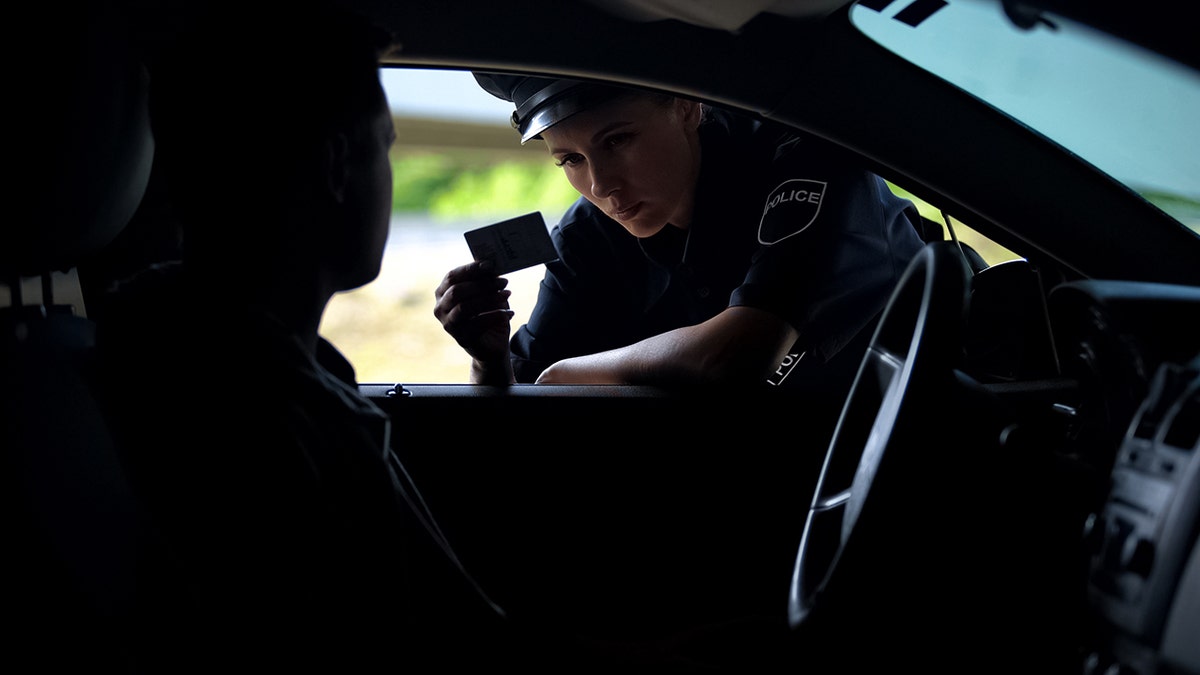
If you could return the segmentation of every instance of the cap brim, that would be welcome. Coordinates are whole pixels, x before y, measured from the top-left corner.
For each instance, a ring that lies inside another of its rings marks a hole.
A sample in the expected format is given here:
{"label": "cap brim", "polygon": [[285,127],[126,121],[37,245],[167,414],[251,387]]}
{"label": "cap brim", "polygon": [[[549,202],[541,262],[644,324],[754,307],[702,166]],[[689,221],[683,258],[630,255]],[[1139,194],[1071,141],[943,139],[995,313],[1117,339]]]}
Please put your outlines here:
{"label": "cap brim", "polygon": [[611,99],[618,95],[622,90],[614,87],[581,83],[573,83],[572,85],[545,97],[533,105],[533,111],[522,118],[517,111],[518,125],[522,144],[534,139],[540,139],[543,132],[578,113]]}

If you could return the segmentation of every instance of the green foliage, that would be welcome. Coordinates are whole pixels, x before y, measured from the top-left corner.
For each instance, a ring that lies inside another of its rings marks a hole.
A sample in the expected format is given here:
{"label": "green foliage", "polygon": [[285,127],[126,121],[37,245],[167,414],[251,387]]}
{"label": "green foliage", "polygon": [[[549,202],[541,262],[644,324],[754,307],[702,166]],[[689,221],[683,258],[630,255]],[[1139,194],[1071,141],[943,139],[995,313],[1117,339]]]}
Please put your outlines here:
{"label": "green foliage", "polygon": [[549,208],[565,208],[579,196],[560,171],[549,161],[515,161],[486,162],[477,157],[446,154],[422,153],[406,155],[393,159],[394,190],[393,207],[396,212],[427,212],[439,219],[460,219],[464,217],[497,216]]}
{"label": "green foliage", "polygon": [[[951,218],[955,233],[961,242],[971,246],[989,264],[995,264],[1020,257],[1015,253],[1005,248],[956,219]],[[945,223],[946,216],[940,208],[929,203],[900,187],[889,182],[888,184],[893,193],[912,201],[921,215],[938,223]]]}
{"label": "green foliage", "polygon": [[446,190],[453,181],[458,171],[457,163],[446,155],[423,153],[403,156],[392,161],[393,179],[393,211],[406,213],[427,211],[432,196]]}
{"label": "green foliage", "polygon": [[1195,199],[1182,195],[1146,189],[1140,191],[1143,197],[1165,212],[1183,223],[1200,235],[1200,200]]}

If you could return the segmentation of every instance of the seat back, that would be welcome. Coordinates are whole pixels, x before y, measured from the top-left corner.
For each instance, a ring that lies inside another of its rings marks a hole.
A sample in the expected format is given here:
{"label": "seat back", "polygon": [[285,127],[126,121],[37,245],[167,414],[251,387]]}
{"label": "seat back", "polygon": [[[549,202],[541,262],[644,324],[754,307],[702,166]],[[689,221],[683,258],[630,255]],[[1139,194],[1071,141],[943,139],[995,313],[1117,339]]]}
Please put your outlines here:
{"label": "seat back", "polygon": [[147,116],[145,74],[125,26],[100,3],[77,3],[78,15],[38,16],[23,24],[46,34],[27,36],[47,58],[19,74],[9,100],[21,103],[16,165],[21,168],[15,192],[20,198],[0,233],[0,464],[6,577],[4,582],[5,656],[12,663],[38,663],[47,670],[85,665],[91,668],[130,670],[133,653],[125,641],[139,593],[138,561],[143,543],[139,512],[125,478],[91,378],[95,323],[87,318],[74,269],[114,238],[136,210],[148,178],[153,148]]}

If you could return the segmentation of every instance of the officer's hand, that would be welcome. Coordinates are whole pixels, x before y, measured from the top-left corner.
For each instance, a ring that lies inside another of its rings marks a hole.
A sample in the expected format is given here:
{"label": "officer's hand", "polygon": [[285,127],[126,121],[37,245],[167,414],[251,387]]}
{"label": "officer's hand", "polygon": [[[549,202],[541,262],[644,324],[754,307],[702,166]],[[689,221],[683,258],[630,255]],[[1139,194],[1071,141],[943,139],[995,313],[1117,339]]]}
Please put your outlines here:
{"label": "officer's hand", "polygon": [[481,363],[491,365],[508,363],[509,355],[510,321],[514,314],[509,305],[510,290],[505,289],[509,280],[495,275],[488,263],[473,262],[449,271],[436,289],[434,314],[444,328],[472,358]]}

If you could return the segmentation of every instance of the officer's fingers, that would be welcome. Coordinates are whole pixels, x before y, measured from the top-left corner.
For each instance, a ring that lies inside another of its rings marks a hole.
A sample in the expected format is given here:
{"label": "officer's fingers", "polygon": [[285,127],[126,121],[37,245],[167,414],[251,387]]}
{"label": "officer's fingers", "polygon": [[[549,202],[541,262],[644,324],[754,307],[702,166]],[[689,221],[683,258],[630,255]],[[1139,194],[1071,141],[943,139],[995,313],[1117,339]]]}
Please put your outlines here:
{"label": "officer's fingers", "polygon": [[[479,314],[471,319],[469,332],[459,338],[459,342],[468,349],[481,348],[488,349],[490,344],[500,344],[507,345],[507,337],[510,333],[511,327],[511,320],[515,314],[512,310],[500,309]],[[495,342],[499,337],[500,343]]]}
{"label": "officer's fingers", "polygon": [[472,263],[456,267],[447,272],[435,289],[435,297],[439,298],[447,292],[450,288],[471,278],[472,270],[478,273],[478,263]]}
{"label": "officer's fingers", "polygon": [[450,313],[447,321],[443,325],[447,332],[462,346],[471,352],[486,345],[485,336],[499,332],[503,332],[506,336],[510,329],[510,322],[515,313],[511,310],[505,309],[499,309],[469,316],[457,310]]}
{"label": "officer's fingers", "polygon": [[457,284],[461,283],[470,279],[472,269],[476,269],[477,274],[477,263],[468,264],[456,267],[447,272],[435,289],[435,298],[440,298],[451,288]]}
{"label": "officer's fingers", "polygon": [[513,293],[506,288],[499,292],[472,298],[461,303],[434,306],[434,313],[438,318],[446,332],[452,335],[469,335],[492,327],[497,320],[496,315],[506,316],[502,321],[506,321],[514,314],[509,306],[509,297]]}
{"label": "officer's fingers", "polygon": [[506,289],[481,293],[458,293],[460,287],[456,287],[443,296],[435,308],[434,314],[449,330],[453,330],[454,326],[481,314],[494,311],[510,309],[509,300],[513,291]]}
{"label": "officer's fingers", "polygon": [[446,295],[452,292],[460,294],[488,292],[504,288],[508,285],[508,279],[491,274],[481,272],[476,263],[451,270],[441,281],[435,289],[435,300],[439,301]]}
{"label": "officer's fingers", "polygon": [[440,287],[436,295],[434,314],[441,320],[446,313],[457,307],[466,306],[471,313],[499,307],[499,302],[506,302],[512,291],[505,290],[509,280],[499,277],[491,277],[475,281],[467,281],[456,283],[445,288]]}
{"label": "officer's fingers", "polygon": [[461,342],[468,332],[469,327],[469,322],[472,317],[467,314],[461,306],[454,306],[443,309],[439,308],[435,312],[445,331],[456,338]]}
{"label": "officer's fingers", "polygon": [[485,261],[477,261],[456,267],[449,271],[443,280],[442,286],[448,287],[460,283],[471,281],[493,280],[502,278],[495,273],[492,263]]}
{"label": "officer's fingers", "polygon": [[476,328],[480,329],[480,332],[484,332],[488,329],[499,326],[507,325],[516,313],[509,308],[502,308],[477,314],[473,317],[472,322]]}
{"label": "officer's fingers", "polygon": [[462,304],[469,314],[481,314],[486,312],[504,309],[510,309],[509,301],[512,295],[512,291],[507,289],[501,289],[496,291],[473,296]]}

